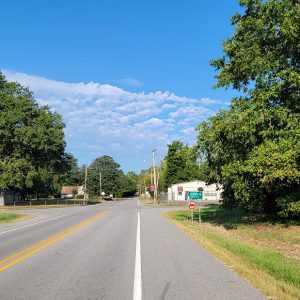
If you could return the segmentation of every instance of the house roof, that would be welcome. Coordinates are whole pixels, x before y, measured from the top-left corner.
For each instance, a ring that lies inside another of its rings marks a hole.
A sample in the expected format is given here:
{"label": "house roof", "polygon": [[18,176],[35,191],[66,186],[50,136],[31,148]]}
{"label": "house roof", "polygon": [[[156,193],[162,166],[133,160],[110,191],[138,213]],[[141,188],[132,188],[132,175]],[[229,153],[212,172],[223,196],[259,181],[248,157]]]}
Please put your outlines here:
{"label": "house roof", "polygon": [[205,184],[205,181],[201,180],[193,180],[189,181],[183,182],[171,184],[169,187],[180,185],[191,183],[193,183],[197,182],[198,183],[199,182],[200,184],[200,182]]}
{"label": "house roof", "polygon": [[77,193],[78,191],[81,187],[82,186],[62,186],[61,193],[62,194],[73,194],[74,192]]}
{"label": "house roof", "polygon": [[222,187],[222,185],[218,183],[207,184],[205,181],[201,180],[190,180],[192,181],[183,182],[172,184],[169,186],[167,187],[170,188],[174,186],[178,186],[188,184],[195,184],[193,183],[197,184],[195,183],[200,184],[204,184],[206,186],[211,186],[215,185],[221,187]]}

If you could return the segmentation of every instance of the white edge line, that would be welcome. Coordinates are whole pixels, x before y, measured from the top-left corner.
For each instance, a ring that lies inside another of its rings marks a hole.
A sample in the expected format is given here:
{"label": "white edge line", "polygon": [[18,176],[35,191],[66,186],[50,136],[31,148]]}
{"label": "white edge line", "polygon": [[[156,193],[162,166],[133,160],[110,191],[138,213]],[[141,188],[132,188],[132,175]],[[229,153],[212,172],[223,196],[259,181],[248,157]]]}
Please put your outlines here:
{"label": "white edge line", "polygon": [[140,214],[138,211],[137,225],[136,244],[136,251],[135,262],[134,279],[134,283],[133,300],[141,300],[142,298],[142,287],[141,268],[141,252],[140,233]]}
{"label": "white edge line", "polygon": [[30,224],[24,226],[9,230],[2,232],[0,232],[0,235],[11,232],[15,231],[28,227],[32,226],[46,222],[65,216],[66,215],[61,215],[59,216],[58,216],[44,220],[34,223]]}

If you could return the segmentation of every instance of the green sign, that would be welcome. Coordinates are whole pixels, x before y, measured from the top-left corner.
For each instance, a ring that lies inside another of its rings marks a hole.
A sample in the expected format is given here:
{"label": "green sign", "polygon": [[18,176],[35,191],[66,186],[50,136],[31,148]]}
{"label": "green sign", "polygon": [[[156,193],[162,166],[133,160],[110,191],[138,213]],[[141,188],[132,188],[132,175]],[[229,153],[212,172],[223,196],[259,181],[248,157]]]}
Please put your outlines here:
{"label": "green sign", "polygon": [[201,200],[203,197],[203,192],[201,191],[199,192],[189,192],[188,198],[191,200],[192,199],[197,200]]}

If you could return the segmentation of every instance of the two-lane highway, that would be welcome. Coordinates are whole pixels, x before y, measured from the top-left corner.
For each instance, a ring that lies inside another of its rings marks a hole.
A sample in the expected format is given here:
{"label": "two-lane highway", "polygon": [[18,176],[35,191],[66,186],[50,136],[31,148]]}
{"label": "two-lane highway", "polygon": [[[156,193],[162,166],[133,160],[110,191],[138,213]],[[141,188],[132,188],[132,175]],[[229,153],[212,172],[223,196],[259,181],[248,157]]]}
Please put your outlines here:
{"label": "two-lane highway", "polygon": [[136,300],[150,299],[263,299],[259,292],[247,284],[239,277],[202,249],[162,216],[159,208],[138,206],[137,198],[118,201],[94,206],[25,211],[37,217],[0,227],[0,299],[132,299]]}

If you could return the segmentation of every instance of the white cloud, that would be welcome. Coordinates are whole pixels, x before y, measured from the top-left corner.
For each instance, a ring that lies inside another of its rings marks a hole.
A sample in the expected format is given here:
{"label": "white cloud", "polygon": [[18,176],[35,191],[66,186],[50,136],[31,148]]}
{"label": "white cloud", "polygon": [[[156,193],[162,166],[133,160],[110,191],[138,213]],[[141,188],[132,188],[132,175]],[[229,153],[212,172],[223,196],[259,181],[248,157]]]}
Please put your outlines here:
{"label": "white cloud", "polygon": [[168,113],[171,118],[184,118],[184,120],[188,122],[188,121],[199,120],[203,120],[201,119],[206,118],[209,116],[213,113],[213,111],[203,106],[181,106],[183,107],[179,107],[175,112]]}
{"label": "white cloud", "polygon": [[122,160],[127,164],[125,168],[130,169],[130,165],[137,167],[139,162],[143,162],[145,156],[151,155],[151,149],[156,148],[160,149],[161,155],[165,154],[166,144],[176,138],[191,142],[195,141],[196,135],[194,128],[204,119],[215,112],[208,107],[212,104],[216,105],[222,102],[206,98],[198,99],[178,96],[168,91],[164,92],[159,91],[148,93],[142,92],[136,93],[127,91],[118,87],[107,84],[93,83],[70,83],[57,81],[46,78],[8,70],[3,70],[8,81],[16,81],[32,90],[39,103],[43,105],[47,104],[61,114],[66,124],[66,137],[68,145],[68,150],[75,154],[81,163],[88,162],[99,155],[106,154],[113,156],[122,164]]}
{"label": "white cloud", "polygon": [[129,86],[136,87],[140,87],[144,84],[142,82],[136,79],[132,78],[123,78],[125,79],[121,79],[120,82],[121,83],[125,84]]}
{"label": "white cloud", "polygon": [[165,110],[167,110],[177,108],[177,106],[178,105],[174,104],[167,103],[163,105],[162,106],[161,108]]}
{"label": "white cloud", "polygon": [[200,101],[201,104],[206,105],[222,104],[222,101],[218,100],[211,99],[206,97],[207,98],[201,98]]}
{"label": "white cloud", "polygon": [[185,127],[187,128],[183,128],[183,129],[179,131],[186,135],[189,134],[194,134],[195,132],[195,128],[193,127]]}

